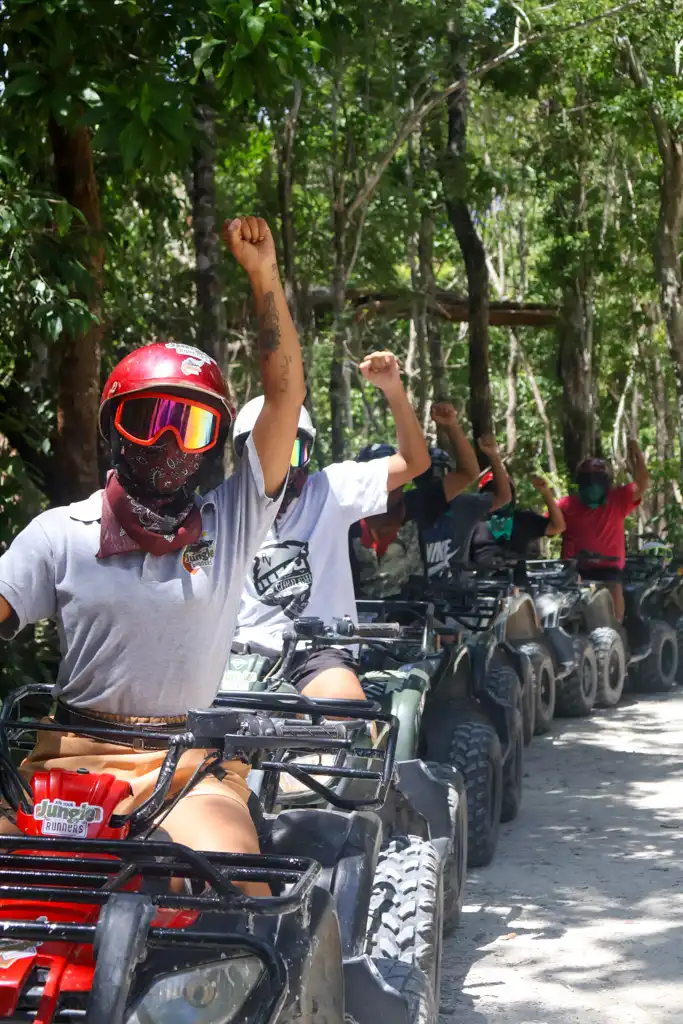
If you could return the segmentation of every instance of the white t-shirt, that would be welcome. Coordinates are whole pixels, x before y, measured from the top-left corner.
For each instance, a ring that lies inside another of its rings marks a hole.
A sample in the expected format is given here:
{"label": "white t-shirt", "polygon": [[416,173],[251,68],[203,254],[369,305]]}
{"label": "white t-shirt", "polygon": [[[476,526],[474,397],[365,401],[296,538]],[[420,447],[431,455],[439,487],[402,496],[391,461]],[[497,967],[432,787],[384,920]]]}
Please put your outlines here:
{"label": "white t-shirt", "polygon": [[333,618],[349,615],[356,622],[356,607],[348,547],[348,529],[359,519],[386,511],[389,458],[364,463],[346,462],[333,465],[309,476],[301,494],[276,521],[263,543],[248,575],[239,611],[235,640],[241,643],[252,642],[275,651],[281,650],[283,633],[298,616],[318,616],[328,625]]}
{"label": "white t-shirt", "polygon": [[200,542],[159,556],[136,550],[98,560],[103,492],[96,492],[89,499],[42,513],[18,535],[0,561],[0,593],[16,612],[18,629],[47,617],[58,620],[62,655],[56,691],[64,701],[79,709],[134,716],[181,715],[191,708],[209,707],[215,697],[228,656],[245,576],[277,512],[283,493],[273,500],[266,496],[259,458],[250,437],[238,470],[217,488],[199,500],[203,530]]}

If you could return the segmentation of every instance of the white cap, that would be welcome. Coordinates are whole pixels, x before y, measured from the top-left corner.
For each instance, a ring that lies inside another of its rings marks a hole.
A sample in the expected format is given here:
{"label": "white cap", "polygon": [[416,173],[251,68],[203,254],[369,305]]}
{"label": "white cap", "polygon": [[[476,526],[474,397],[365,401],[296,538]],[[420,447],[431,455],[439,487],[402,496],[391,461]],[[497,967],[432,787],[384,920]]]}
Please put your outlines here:
{"label": "white cap", "polygon": [[[233,446],[239,439],[244,438],[250,434],[264,405],[264,396],[258,396],[247,403],[238,413],[234,421],[233,434]],[[298,430],[308,436],[312,442],[316,439],[316,432],[309,414],[306,408],[302,406],[299,418]]]}

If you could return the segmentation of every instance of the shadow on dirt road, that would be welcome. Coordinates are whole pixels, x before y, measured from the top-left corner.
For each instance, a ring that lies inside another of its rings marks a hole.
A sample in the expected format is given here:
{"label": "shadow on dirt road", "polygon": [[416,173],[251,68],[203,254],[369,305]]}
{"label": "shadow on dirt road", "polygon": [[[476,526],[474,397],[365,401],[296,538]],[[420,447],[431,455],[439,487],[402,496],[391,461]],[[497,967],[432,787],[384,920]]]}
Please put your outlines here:
{"label": "shadow on dirt road", "polygon": [[527,751],[524,804],[517,822],[503,828],[497,856],[490,867],[470,874],[463,926],[445,947],[441,1021],[464,1024],[663,1024],[683,1019],[683,694],[674,696],[634,701],[584,720],[555,722],[552,734],[536,739]]}

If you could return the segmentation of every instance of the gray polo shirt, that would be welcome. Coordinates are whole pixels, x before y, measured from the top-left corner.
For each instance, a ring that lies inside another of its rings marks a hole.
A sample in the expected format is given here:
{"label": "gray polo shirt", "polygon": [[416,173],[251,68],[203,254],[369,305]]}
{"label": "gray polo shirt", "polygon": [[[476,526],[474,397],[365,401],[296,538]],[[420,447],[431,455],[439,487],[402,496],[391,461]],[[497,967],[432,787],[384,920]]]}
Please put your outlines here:
{"label": "gray polo shirt", "polygon": [[58,620],[62,657],[56,691],[71,706],[134,716],[179,715],[194,707],[208,707],[215,697],[229,653],[246,574],[275,517],[281,498],[266,498],[259,458],[250,437],[237,471],[218,488],[199,499],[203,529],[201,541],[183,550],[158,556],[137,551],[98,560],[102,490],[81,502],[49,510],[37,517],[17,537],[0,560],[0,593],[17,613],[19,628],[47,617]]}

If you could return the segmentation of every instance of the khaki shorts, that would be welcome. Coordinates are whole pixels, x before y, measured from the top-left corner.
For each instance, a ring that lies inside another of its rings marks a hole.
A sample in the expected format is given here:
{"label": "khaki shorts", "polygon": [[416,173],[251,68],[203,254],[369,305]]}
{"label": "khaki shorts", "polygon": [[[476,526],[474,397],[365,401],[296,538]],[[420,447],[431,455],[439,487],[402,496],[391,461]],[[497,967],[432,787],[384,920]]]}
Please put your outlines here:
{"label": "khaki shorts", "polygon": [[[139,751],[101,740],[66,732],[38,732],[36,746],[19,768],[29,781],[35,771],[86,769],[93,773],[108,773],[131,784],[132,795],[120,803],[116,813],[127,813],[139,806],[151,795],[167,752],[163,750]],[[184,797],[182,802],[201,796],[217,796],[236,801],[244,807],[248,806],[249,790],[246,780],[250,766],[232,760],[222,764],[225,775],[221,780],[212,775],[204,778]],[[202,749],[192,749],[182,753],[168,796],[176,795],[186,784],[209,751]]]}

